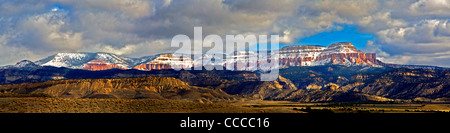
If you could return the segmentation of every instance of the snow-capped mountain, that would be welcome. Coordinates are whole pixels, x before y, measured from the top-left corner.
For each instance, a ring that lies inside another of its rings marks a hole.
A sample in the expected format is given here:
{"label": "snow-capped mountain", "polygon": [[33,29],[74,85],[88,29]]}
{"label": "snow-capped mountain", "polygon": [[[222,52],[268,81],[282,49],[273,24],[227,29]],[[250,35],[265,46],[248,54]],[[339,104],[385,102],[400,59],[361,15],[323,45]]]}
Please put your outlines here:
{"label": "snow-capped mountain", "polygon": [[27,60],[23,60],[19,62],[18,62],[13,66],[11,66],[17,68],[32,67],[39,67],[41,66],[37,65],[31,61]]}
{"label": "snow-capped mountain", "polygon": [[224,62],[224,64],[228,70],[249,71],[253,71],[257,70],[258,59],[258,55],[256,52],[252,51],[237,51],[227,57],[227,58]]}
{"label": "snow-capped mountain", "polygon": [[338,43],[334,43],[327,47],[315,45],[303,45],[291,46],[282,48],[279,52],[279,57],[280,65],[285,67],[294,66],[312,66],[332,64],[335,65],[347,65],[345,66],[354,65],[381,66],[380,65],[381,62],[376,59],[376,53],[365,53],[357,49],[351,43],[347,42],[340,42]]}
{"label": "snow-capped mountain", "polygon": [[[141,70],[164,69],[171,69],[173,65],[181,65],[182,68],[192,67],[193,63],[189,57],[184,56],[180,57],[173,54],[161,54],[150,56],[146,56],[138,58],[132,58],[124,57],[109,53],[92,53],[81,52],[77,53],[58,53],[41,60],[36,61],[35,63],[42,66],[65,67],[75,69],[82,69],[94,71],[112,69],[137,69]],[[143,66],[147,65],[147,67]]]}
{"label": "snow-capped mountain", "polygon": [[206,53],[208,54],[195,55],[193,56],[199,57],[201,58],[198,58],[194,59],[194,65],[195,67],[200,66],[204,66],[208,65],[212,66],[219,65],[224,65],[225,59],[227,55],[222,53],[216,53],[212,54]]}
{"label": "snow-capped mountain", "polygon": [[[359,50],[349,42],[340,42],[332,44],[327,47],[318,45],[297,45],[285,47],[279,50],[277,55],[271,55],[275,57],[275,61],[279,62],[278,66],[258,66],[261,67],[272,68],[277,68],[279,67],[284,68],[292,66],[308,66],[331,65],[362,66],[379,67],[382,65],[380,61],[376,59],[376,53],[365,53]],[[232,64],[235,66],[230,69],[228,66],[227,69],[234,70],[257,70],[256,64],[260,65],[261,60],[257,58],[256,52],[249,51],[247,52],[235,52],[231,55],[229,55],[230,59],[227,58],[224,65],[228,64]],[[236,65],[240,63],[240,66]],[[249,62],[246,64],[244,63]]]}
{"label": "snow-capped mountain", "polygon": [[[138,58],[132,58],[124,57],[109,53],[88,53],[84,52],[58,53],[41,60],[33,62],[39,66],[65,67],[75,69],[95,70],[118,69],[136,69],[143,70],[166,69],[172,69],[173,66],[179,66],[182,68],[187,68],[195,66],[216,65],[226,66],[229,70],[252,71],[257,70],[257,65],[259,62],[257,52],[251,51],[237,51],[229,55],[222,55],[226,58],[207,54],[201,55],[199,59],[192,59],[187,56],[180,56],[173,54],[160,54]],[[361,65],[376,66],[380,64],[374,53],[364,53],[361,51],[356,49],[351,43],[345,42],[338,43],[335,43],[327,47],[315,45],[298,45],[285,47],[279,50],[279,54],[275,56],[279,63],[280,67],[299,66],[311,66],[331,64],[346,65]],[[17,65],[25,65],[26,61],[21,63]]]}
{"label": "snow-capped mountain", "polygon": [[81,69],[85,67],[86,67],[87,63],[94,60],[97,60],[105,62],[114,64],[124,68],[130,68],[134,63],[136,61],[130,58],[124,57],[109,53],[90,53],[80,52],[78,53],[58,53],[41,60],[34,62],[37,64],[43,66],[65,67],[70,68],[77,69]]}
{"label": "snow-capped mountain", "polygon": [[126,68],[112,63],[99,60],[93,60],[87,63],[86,64],[82,69],[94,71],[102,70],[115,69],[128,69]]}
{"label": "snow-capped mountain", "polygon": [[11,65],[0,67],[0,69],[17,69],[30,70],[34,70],[39,68],[43,68],[41,66],[37,65],[31,61],[27,60],[23,60],[18,62],[14,65]]}
{"label": "snow-capped mountain", "polygon": [[227,70],[250,71],[254,71],[260,68],[267,70],[280,67],[283,68],[293,66],[307,66],[330,65],[360,66],[379,67],[383,66],[397,68],[410,68],[415,69],[419,68],[428,69],[440,69],[440,67],[415,65],[408,65],[386,64],[376,59],[376,53],[365,53],[359,50],[349,42],[340,42],[329,45],[328,47],[316,45],[298,45],[285,47],[278,50],[278,54],[270,55],[272,57],[276,57],[271,60],[279,63],[276,67],[270,66],[260,66],[262,60],[258,59],[258,52],[252,51],[236,51],[229,55],[223,54],[204,54],[200,56],[194,56],[200,58],[193,59],[188,56],[168,53],[164,54],[159,54],[137,58],[130,58],[108,53],[88,53],[84,52],[58,53],[43,59],[33,62],[25,60],[21,61],[14,65],[0,67],[0,69],[12,69],[17,68],[31,70],[44,66],[63,67],[75,69],[82,69],[94,71],[112,69],[135,69],[148,71],[152,70],[167,69],[172,69],[176,66],[180,68],[188,68],[196,66],[224,66]]}
{"label": "snow-capped mountain", "polygon": [[317,45],[297,45],[293,46],[290,46],[282,48],[279,52],[279,57],[278,55],[279,61],[281,66],[310,66],[316,64],[315,59],[328,47],[325,47]]}
{"label": "snow-capped mountain", "polygon": [[[194,63],[194,61],[190,58],[186,56],[182,55],[172,54],[160,54],[147,59],[155,58],[151,60],[151,61],[140,64],[133,67],[133,69],[144,70],[148,71],[150,70],[173,69],[182,69],[189,68],[193,67]],[[141,59],[141,61],[145,61],[143,60]]]}

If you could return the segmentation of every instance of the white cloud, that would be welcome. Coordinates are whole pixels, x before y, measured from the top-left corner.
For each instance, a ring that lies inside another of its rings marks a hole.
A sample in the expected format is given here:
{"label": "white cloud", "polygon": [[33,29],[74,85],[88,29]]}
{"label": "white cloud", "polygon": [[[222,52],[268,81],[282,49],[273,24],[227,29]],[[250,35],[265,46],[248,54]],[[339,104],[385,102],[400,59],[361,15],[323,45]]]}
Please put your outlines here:
{"label": "white cloud", "polygon": [[358,25],[360,26],[360,30],[363,32],[367,32],[372,33],[382,30],[392,28],[398,27],[402,27],[407,26],[407,23],[404,21],[400,19],[393,19],[391,16],[391,12],[378,12],[378,13],[364,17],[358,21]]}
{"label": "white cloud", "polygon": [[260,13],[269,14],[290,15],[295,11],[298,6],[304,1],[300,0],[251,0],[223,0],[223,4],[227,6],[232,12],[243,12],[253,14],[262,14]]}
{"label": "white cloud", "polygon": [[377,10],[379,4],[378,1],[374,0],[357,0],[359,1],[351,0],[323,0],[321,1],[313,1],[316,3],[310,8],[316,8],[316,10],[331,12],[345,18],[352,18],[350,19],[358,18],[369,15],[370,14],[376,10]]}
{"label": "white cloud", "polygon": [[63,26],[65,26],[67,21],[65,17],[66,13],[62,12],[51,12],[49,13],[41,14],[28,17],[20,21],[17,28],[20,34],[19,38],[23,40],[23,43],[20,45],[32,47],[35,50],[42,51],[65,50],[77,50],[82,47],[82,32],[75,32],[68,30],[63,29]]}
{"label": "white cloud", "polygon": [[44,2],[38,1],[30,1],[24,2],[22,1],[17,3],[13,1],[2,0],[1,2],[0,0],[0,15],[7,15],[24,13],[37,12],[38,12],[41,10],[45,9],[46,4]]}
{"label": "white cloud", "polygon": [[425,20],[410,27],[398,28],[393,28],[377,32],[377,36],[380,42],[390,46],[393,46],[398,48],[402,48],[402,52],[433,52],[446,50],[450,50],[450,35],[448,32],[450,28],[448,20]]}
{"label": "white cloud", "polygon": [[379,51],[376,53],[390,53],[383,57],[384,61],[391,63],[398,63],[413,64],[450,66],[450,64],[442,62],[443,59],[450,59],[450,34],[447,33],[450,29],[448,20],[425,20],[411,26],[400,28],[394,28],[383,30],[378,32],[377,35],[378,40],[373,44]]}
{"label": "white cloud", "polygon": [[161,7],[162,6],[163,7],[167,7],[171,4],[172,0],[163,0]]}
{"label": "white cloud", "polygon": [[95,52],[102,52],[111,53],[119,55],[123,55],[130,54],[136,51],[138,48],[137,46],[132,44],[126,45],[123,47],[119,48],[115,48],[110,45],[101,44],[97,44],[97,45],[90,46],[84,51]]}
{"label": "white cloud", "polygon": [[170,45],[170,40],[158,39],[159,40],[145,41],[134,44],[129,44],[126,46],[130,45],[135,46],[134,52],[126,54],[125,55],[133,57],[139,57],[157,54],[160,53],[168,53],[173,52],[178,48],[172,48]]}
{"label": "white cloud", "polygon": [[7,44],[10,42],[8,42],[11,37],[12,36],[6,35],[0,35],[0,58],[1,56],[0,64],[6,64],[4,65],[10,64],[14,64],[19,61],[22,60],[26,59],[29,60],[35,60],[41,58],[37,54],[29,50],[28,48],[20,46],[11,46]]}
{"label": "white cloud", "polygon": [[424,15],[441,16],[448,17],[450,16],[449,11],[450,13],[450,1],[448,0],[420,0],[416,2],[412,4],[411,4],[409,8],[411,15],[415,16]]}
{"label": "white cloud", "polygon": [[135,18],[139,18],[151,16],[153,13],[153,3],[152,1],[144,0],[59,0],[60,3],[70,5],[80,9],[87,10],[104,10],[112,12],[119,11],[123,13],[128,16]]}

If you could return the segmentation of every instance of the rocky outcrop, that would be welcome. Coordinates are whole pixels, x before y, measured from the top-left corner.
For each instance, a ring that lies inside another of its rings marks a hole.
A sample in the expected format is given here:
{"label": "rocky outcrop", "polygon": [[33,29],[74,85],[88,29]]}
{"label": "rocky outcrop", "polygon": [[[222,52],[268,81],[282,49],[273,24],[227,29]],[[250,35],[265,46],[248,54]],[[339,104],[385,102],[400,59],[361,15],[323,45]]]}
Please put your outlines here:
{"label": "rocky outcrop", "polygon": [[355,46],[348,42],[341,42],[339,43],[335,43],[327,47],[320,46],[316,45],[307,45],[291,46],[282,48],[279,53],[279,61],[281,66],[311,66],[331,64],[336,65],[361,65],[376,66],[381,63],[376,59],[376,53],[365,53],[359,50],[357,50]]}
{"label": "rocky outcrop", "polygon": [[364,82],[364,84],[360,83],[354,87],[351,91],[361,92],[368,94],[381,96],[389,98],[406,99],[411,99],[419,97],[432,98],[430,99],[445,97],[450,97],[450,73],[449,69],[443,70],[416,69],[395,69],[388,72],[376,74],[377,75],[369,74],[362,74],[356,77],[370,77],[365,80],[359,80]]}
{"label": "rocky outcrop", "polygon": [[376,54],[374,53],[335,53],[331,54],[319,55],[316,59],[316,61],[321,62],[326,62],[330,59],[329,63],[336,65],[345,65],[349,64],[366,65],[374,65],[379,64],[378,60],[376,58]]}
{"label": "rocky outcrop", "polygon": [[191,86],[184,82],[175,78],[169,77],[146,77],[144,78],[109,79],[75,79],[69,80],[49,81],[38,83],[29,83],[9,85],[0,85],[0,91],[5,92],[9,92],[23,94],[43,94],[54,97],[69,98],[111,98],[134,99],[164,99],[183,100],[194,101],[209,102],[225,100],[232,100],[237,98],[227,94],[219,89],[209,89],[195,86]]}
{"label": "rocky outcrop", "polygon": [[[206,71],[202,72],[192,71],[183,71],[178,78],[186,82],[191,85],[220,89],[229,94],[234,95],[240,95],[253,98],[267,100],[286,100],[304,102],[332,102],[365,101],[390,101],[390,99],[379,96],[365,94],[360,92],[356,92],[343,90],[348,88],[341,87],[341,85],[350,82],[345,78],[340,76],[336,76],[336,79],[330,77],[330,75],[323,75],[319,73],[313,72],[317,74],[317,77],[310,80],[306,79],[305,81],[298,82],[296,78],[289,79],[282,76],[286,71],[281,71],[281,75],[274,81],[258,81],[257,75],[251,72],[239,71],[227,71],[227,73],[221,73],[224,71]],[[304,84],[308,84],[309,90],[301,85],[298,86],[302,88],[297,88],[297,84],[294,84],[292,80],[295,80],[295,83]],[[309,77],[309,75],[294,73],[292,74],[304,80],[303,76]],[[347,71],[345,70],[340,70],[337,68],[333,68],[337,71]],[[309,72],[312,70],[307,69],[303,70]],[[324,67],[325,72],[329,67]],[[297,69],[295,72],[303,71]],[[323,77],[329,77],[327,78],[321,78]]]}
{"label": "rocky outcrop", "polygon": [[277,80],[273,81],[249,81],[239,82],[227,81],[223,84],[219,86],[221,89],[230,94],[236,94],[243,95],[259,99],[270,100],[282,100],[289,94],[294,91],[298,90],[295,86],[290,80],[283,77],[279,76]]}
{"label": "rocky outcrop", "polygon": [[113,64],[109,62],[98,60],[93,60],[87,63],[86,64],[82,69],[86,70],[95,71],[105,70],[112,69],[129,69],[125,67],[124,67],[114,64]]}
{"label": "rocky outcrop", "polygon": [[153,70],[171,69],[172,69],[172,66],[168,64],[159,64],[154,62],[150,62],[148,63],[147,63],[135,66],[133,69],[144,70],[148,71]]}
{"label": "rocky outcrop", "polygon": [[151,61],[146,63],[141,64],[134,67],[132,68],[135,69],[148,71],[153,70],[172,69],[179,68],[177,69],[182,69],[191,68],[193,65],[193,60],[188,57],[182,55],[170,54],[164,54],[160,55]]}
{"label": "rocky outcrop", "polygon": [[321,46],[317,45],[297,45],[293,46],[290,46],[282,48],[279,52],[279,59],[280,65],[285,66],[310,66],[316,58],[326,47]]}
{"label": "rocky outcrop", "polygon": [[336,91],[324,90],[299,90],[289,94],[289,95],[285,97],[285,100],[303,102],[364,102],[383,101],[381,102],[390,101],[395,101],[392,99],[373,95],[363,94],[365,93],[351,92]]}

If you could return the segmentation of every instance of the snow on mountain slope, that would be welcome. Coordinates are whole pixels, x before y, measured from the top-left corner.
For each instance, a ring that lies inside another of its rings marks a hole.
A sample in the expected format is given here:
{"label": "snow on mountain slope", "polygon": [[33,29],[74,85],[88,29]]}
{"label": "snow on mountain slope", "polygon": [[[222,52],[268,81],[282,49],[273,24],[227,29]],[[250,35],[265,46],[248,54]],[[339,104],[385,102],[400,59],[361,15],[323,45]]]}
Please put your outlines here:
{"label": "snow on mountain slope", "polygon": [[[339,42],[326,47],[318,45],[297,45],[285,47],[279,50],[277,54],[271,56],[275,56],[274,60],[279,62],[278,66],[259,66],[259,68],[264,67],[268,68],[272,68],[296,66],[307,66],[330,65],[341,65],[350,66],[354,65],[375,66],[380,66],[380,62],[376,58],[376,53],[365,53],[359,50],[349,42]],[[258,54],[254,51],[237,51],[229,55],[225,55],[225,59],[220,59],[223,61],[220,63],[213,63],[208,59],[212,59],[212,55],[202,55],[207,60],[195,59],[195,66],[207,64],[218,65],[226,66],[227,70],[249,71],[253,71],[258,69],[258,65],[264,58],[258,60]]]}
{"label": "snow on mountain slope", "polygon": [[355,49],[357,48],[350,43],[348,42],[340,42],[332,44],[322,51],[321,54],[322,55],[337,53],[362,53],[362,51]]}
{"label": "snow on mountain slope", "polygon": [[37,65],[31,61],[27,60],[23,60],[19,62],[18,61],[15,65],[11,65],[0,67],[0,69],[17,69],[30,70],[34,70],[42,67],[38,65]]}
{"label": "snow on mountain slope", "polygon": [[291,66],[313,66],[330,64],[337,65],[344,65],[348,66],[353,65],[360,65],[379,66],[380,64],[376,57],[375,53],[365,53],[359,50],[349,42],[341,42],[335,43],[327,47],[320,46],[314,45],[301,45],[285,47],[280,50],[279,59],[281,65],[286,67]]}
{"label": "snow on mountain slope", "polygon": [[[76,53],[58,53],[47,58],[34,62],[38,65],[44,66],[65,67],[76,69],[101,70],[112,68],[149,70],[156,69],[171,69],[171,65],[177,65],[184,68],[201,65],[221,65],[226,67],[231,70],[239,70],[250,71],[257,70],[257,65],[260,61],[256,52],[254,51],[237,51],[230,55],[224,55],[225,59],[220,59],[223,57],[214,57],[208,54],[202,55],[200,59],[193,59],[184,56],[180,57],[176,56],[173,54],[160,54],[138,58],[128,58],[109,53],[86,53],[82,52]],[[300,45],[285,47],[279,50],[279,54],[275,55],[279,63],[280,67],[299,66],[311,66],[331,64],[342,65],[362,65],[377,66],[379,63],[374,53],[364,53],[348,42],[337,42],[327,47],[315,45]]]}
{"label": "snow on mountain slope", "polygon": [[77,69],[81,69],[86,66],[87,63],[94,60],[98,60],[112,63],[124,68],[130,68],[130,63],[131,65],[134,61],[135,60],[129,58],[117,56],[117,55],[109,53],[87,53],[82,52],[78,53],[58,53],[56,54],[41,60],[34,62],[37,64],[43,66],[65,67]]}
{"label": "snow on mountain slope", "polygon": [[[187,68],[195,66],[225,66],[228,70],[253,71],[259,68],[283,68],[293,66],[307,66],[330,65],[343,65],[347,66],[360,65],[374,67],[384,66],[398,68],[396,67],[417,68],[431,68],[428,66],[421,66],[386,64],[376,59],[376,53],[365,53],[359,50],[349,42],[340,42],[329,45],[328,47],[316,45],[297,45],[285,47],[277,51],[278,54],[269,55],[274,58],[270,62],[274,61],[280,63],[276,66],[259,66],[263,60],[258,58],[258,52],[254,51],[236,51],[229,55],[223,54],[210,54],[196,55],[197,59],[193,59],[188,56],[182,55],[181,56],[169,53],[163,54],[159,54],[137,58],[128,58],[109,53],[88,53],[84,52],[58,53],[41,60],[34,62],[36,66],[44,66],[65,67],[75,69],[97,70],[116,69],[137,69],[142,70],[173,69],[173,66],[179,66],[183,68]],[[15,65],[16,67],[25,66],[31,62],[24,61]],[[0,67],[0,69],[12,68],[13,65]]]}
{"label": "snow on mountain slope", "polygon": [[175,67],[179,69],[184,68],[189,68],[193,67],[194,61],[190,58],[186,56],[182,55],[172,54],[160,54],[150,61],[145,63],[143,63],[132,68],[135,69],[141,70],[145,70],[147,71],[157,69],[155,70],[168,69],[174,69]]}
{"label": "snow on mountain slope", "polygon": [[322,51],[324,51],[327,47],[320,46],[316,45],[298,45],[294,46],[291,46],[282,48],[279,52],[279,57],[280,65],[285,66],[310,66],[314,64],[314,60],[320,55]]}
{"label": "snow on mountain slope", "polygon": [[41,60],[34,62],[37,64],[43,66],[65,67],[72,68],[81,69],[83,66],[83,64],[88,62],[94,58],[95,54],[93,53],[58,53],[54,55],[53,55]]}
{"label": "snow on mountain slope", "polygon": [[96,71],[112,69],[127,69],[127,68],[114,64],[112,64],[112,63],[99,60],[93,60],[87,63],[86,64],[82,69],[87,70]]}
{"label": "snow on mountain slope", "polygon": [[28,67],[40,67],[31,61],[27,60],[23,60],[21,61],[16,63],[13,67],[19,68]]}
{"label": "snow on mountain slope", "polygon": [[[140,65],[151,64],[154,66],[163,65],[162,66],[153,68],[153,69],[164,68],[164,69],[169,68],[166,66],[165,68],[164,65],[179,65],[183,66],[183,68],[192,66],[192,60],[187,57],[180,58],[181,62],[177,60],[178,58],[172,54],[161,54],[150,56],[146,56],[139,58],[130,58],[124,57],[109,53],[94,53],[76,52],[71,53],[58,53],[41,60],[34,62],[39,65],[44,66],[65,67],[75,69],[82,69],[95,71],[100,70],[115,69],[113,68],[120,69],[131,69],[135,67]],[[191,62],[188,61],[191,60]]]}

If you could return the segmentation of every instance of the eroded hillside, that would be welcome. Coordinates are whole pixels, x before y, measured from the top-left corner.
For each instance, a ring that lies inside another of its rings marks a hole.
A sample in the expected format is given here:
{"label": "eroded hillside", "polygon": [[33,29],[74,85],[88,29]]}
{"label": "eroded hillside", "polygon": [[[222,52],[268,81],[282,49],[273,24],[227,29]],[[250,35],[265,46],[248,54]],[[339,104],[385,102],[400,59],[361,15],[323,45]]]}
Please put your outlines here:
{"label": "eroded hillside", "polygon": [[227,94],[219,89],[210,89],[188,85],[187,83],[171,77],[145,77],[143,78],[134,78],[112,79],[83,79],[61,80],[49,81],[37,83],[27,83],[7,85],[1,85],[0,87],[1,91],[9,93],[30,94],[45,94],[53,97],[70,98],[109,98],[132,99],[164,99],[183,100],[204,102],[208,102],[224,100],[232,100],[236,99],[235,97]]}

